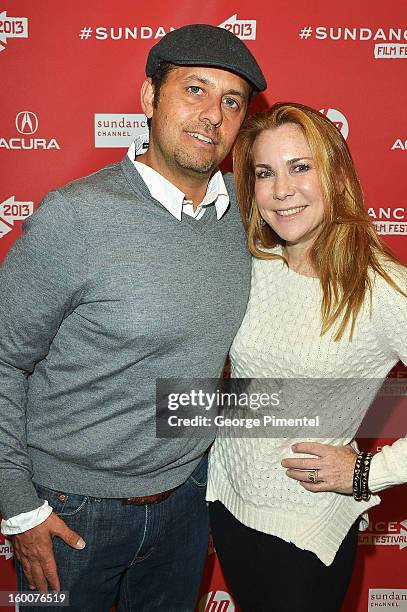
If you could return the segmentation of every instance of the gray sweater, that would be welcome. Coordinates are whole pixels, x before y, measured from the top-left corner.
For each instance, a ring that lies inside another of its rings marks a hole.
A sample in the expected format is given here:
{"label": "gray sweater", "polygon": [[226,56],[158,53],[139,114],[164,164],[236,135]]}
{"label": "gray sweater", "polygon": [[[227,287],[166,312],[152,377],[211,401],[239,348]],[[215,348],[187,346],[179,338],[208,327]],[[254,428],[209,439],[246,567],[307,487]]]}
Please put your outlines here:
{"label": "gray sweater", "polygon": [[32,217],[24,223],[23,235],[12,247],[0,272],[0,511],[5,519],[34,509],[41,504],[32,481],[57,490],[103,497],[121,497],[151,494],[177,486],[189,477],[208,445],[208,440],[194,438],[160,439],[155,438],[155,382],[158,377],[219,377],[229,348],[245,312],[250,284],[250,259],[234,196],[231,177],[225,177],[232,205],[219,221],[212,206],[199,222],[185,215],[180,222],[152,197],[127,155],[121,163],[111,165],[49,194]]}

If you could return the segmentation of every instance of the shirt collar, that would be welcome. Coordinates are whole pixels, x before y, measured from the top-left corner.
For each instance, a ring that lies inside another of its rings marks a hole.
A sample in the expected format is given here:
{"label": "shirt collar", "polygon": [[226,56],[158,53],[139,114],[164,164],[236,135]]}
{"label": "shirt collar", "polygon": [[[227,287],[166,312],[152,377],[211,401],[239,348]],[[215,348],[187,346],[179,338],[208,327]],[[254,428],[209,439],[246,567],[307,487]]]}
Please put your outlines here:
{"label": "shirt collar", "polygon": [[[127,155],[141,176],[148,188],[152,196],[164,206],[176,219],[181,220],[183,206],[186,201],[185,194],[169,181],[155,170],[147,165],[137,161],[137,156],[142,155],[148,149],[148,132],[135,139],[128,149]],[[224,215],[229,205],[229,196],[221,172],[218,170],[210,179],[205,196],[200,206],[206,206],[214,204],[218,221]]]}

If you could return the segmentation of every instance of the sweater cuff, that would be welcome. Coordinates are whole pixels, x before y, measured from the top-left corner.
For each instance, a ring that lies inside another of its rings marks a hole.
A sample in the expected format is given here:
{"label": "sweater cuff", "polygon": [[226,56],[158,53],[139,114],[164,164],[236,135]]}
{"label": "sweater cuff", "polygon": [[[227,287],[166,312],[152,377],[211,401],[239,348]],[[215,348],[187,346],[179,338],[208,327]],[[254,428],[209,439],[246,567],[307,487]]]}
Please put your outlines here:
{"label": "sweater cuff", "polygon": [[377,492],[398,484],[398,481],[387,460],[383,452],[378,452],[373,457],[371,461],[368,484],[369,490],[373,493]]}
{"label": "sweater cuff", "polygon": [[0,513],[5,520],[23,513],[38,509],[42,505],[44,500],[40,499],[32,481],[29,477],[23,478],[8,480],[0,480]]}

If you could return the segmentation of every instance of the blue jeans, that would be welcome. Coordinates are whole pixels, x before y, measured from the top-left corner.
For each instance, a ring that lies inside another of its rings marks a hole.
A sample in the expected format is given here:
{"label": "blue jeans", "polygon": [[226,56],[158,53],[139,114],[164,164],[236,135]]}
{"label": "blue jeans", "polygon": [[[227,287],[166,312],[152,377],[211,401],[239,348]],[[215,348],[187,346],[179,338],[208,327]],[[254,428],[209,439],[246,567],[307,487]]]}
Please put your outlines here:
{"label": "blue jeans", "polygon": [[[207,472],[207,457],[205,456],[188,480],[174,491],[170,497],[160,503],[142,506],[124,505],[118,500],[106,498],[102,499],[52,490],[36,484],[40,498],[47,500],[61,518],[87,542],[84,550],[75,550],[56,537],[53,541],[55,556],[62,590],[69,591],[70,607],[31,607],[19,606],[21,611],[59,612],[66,610],[73,612],[108,612],[115,600],[118,612],[193,612],[196,603],[208,546],[208,515],[205,495]],[[18,589],[28,591],[28,585],[21,566],[17,561]],[[58,499],[62,492],[66,497],[65,502]]]}

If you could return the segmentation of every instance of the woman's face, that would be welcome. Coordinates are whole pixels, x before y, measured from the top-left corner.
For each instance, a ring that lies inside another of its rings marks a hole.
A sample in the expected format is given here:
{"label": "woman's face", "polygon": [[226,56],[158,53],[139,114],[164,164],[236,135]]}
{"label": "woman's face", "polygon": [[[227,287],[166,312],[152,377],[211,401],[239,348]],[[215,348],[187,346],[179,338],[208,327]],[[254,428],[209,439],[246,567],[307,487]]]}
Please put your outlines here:
{"label": "woman's face", "polygon": [[301,128],[292,122],[276,128],[262,131],[254,142],[253,153],[255,176],[255,197],[261,216],[285,242],[287,246],[297,244],[310,245],[318,233],[323,218],[324,206],[320,184],[316,168],[309,145]]}

